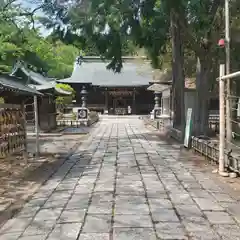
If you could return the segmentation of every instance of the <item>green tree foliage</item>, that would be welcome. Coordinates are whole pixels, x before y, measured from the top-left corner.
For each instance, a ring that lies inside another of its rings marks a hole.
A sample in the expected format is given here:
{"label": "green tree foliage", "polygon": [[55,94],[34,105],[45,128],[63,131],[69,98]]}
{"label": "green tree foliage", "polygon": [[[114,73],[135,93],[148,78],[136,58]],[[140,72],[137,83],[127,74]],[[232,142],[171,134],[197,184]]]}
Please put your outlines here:
{"label": "green tree foliage", "polygon": [[[44,3],[39,0],[39,3],[47,17],[42,18],[40,21],[48,28],[53,28],[53,36],[69,44],[70,43],[76,46],[86,46],[89,44],[97,50],[100,55],[112,60],[108,67],[117,72],[121,70],[122,66],[122,56],[127,42],[131,43],[135,46],[146,49],[148,54],[152,61],[154,67],[164,67],[166,56],[171,56],[171,64],[173,75],[173,89],[176,94],[174,97],[177,102],[183,104],[183,87],[184,75],[192,75],[196,67],[196,73],[194,74],[196,78],[197,92],[195,100],[194,113],[194,128],[195,134],[205,134],[207,129],[209,94],[218,73],[217,68],[218,64],[217,43],[218,39],[224,35],[224,18],[223,14],[224,6],[224,0],[150,0],[146,1],[134,0],[127,0],[115,1],[103,0],[63,1],[59,1],[45,0]],[[239,0],[233,0],[231,3],[232,27],[234,31],[239,28]],[[232,44],[232,51],[233,68],[239,68],[239,56],[238,51],[239,45],[234,42]],[[184,123],[181,115],[175,114],[180,116],[180,124]]]}
{"label": "green tree foliage", "polygon": [[60,78],[58,79],[65,78],[70,76],[73,69],[73,64],[76,57],[79,53],[79,49],[71,45],[67,45],[59,41],[53,43],[45,39],[31,33],[31,35],[28,35],[28,43],[25,47],[26,56],[24,60],[31,65],[34,70],[39,72],[46,73],[49,77]]}
{"label": "green tree foliage", "polygon": [[[62,43],[61,41],[53,42],[51,38],[45,38],[40,35],[39,29],[30,29],[28,17],[29,15],[27,11],[20,6],[9,0],[8,2],[6,1],[0,5],[0,72],[4,72],[7,73],[11,71],[16,60],[20,59],[27,63],[32,70],[49,75],[49,77],[60,78],[67,78],[71,73],[75,59],[79,53],[79,48],[69,44]],[[22,17],[18,18],[16,17],[22,15]]]}
{"label": "green tree foliage", "polygon": [[19,35],[18,31],[14,25],[3,21],[0,21],[0,71],[3,72],[8,72],[11,70],[12,64],[14,61],[14,59],[22,57],[24,53],[23,53],[22,49],[19,45],[18,41],[19,39]]}
{"label": "green tree foliage", "polygon": [[[71,74],[74,60],[79,54],[81,48],[85,55],[99,55],[99,50],[96,41],[80,36],[76,33],[78,29],[75,32],[62,28],[58,21],[53,21],[56,14],[61,21],[60,22],[67,24],[67,19],[64,19],[63,8],[53,9],[58,6],[56,4],[52,5],[51,2],[45,1],[44,5],[39,0],[40,5],[33,5],[37,8],[29,10],[24,8],[19,4],[15,3],[19,1],[5,0],[0,7],[0,72],[9,72],[17,59],[22,59],[35,71],[49,75],[50,77],[61,78],[66,78]],[[52,28],[52,33],[46,38],[42,37],[38,28],[31,28],[32,25],[36,25],[38,21],[43,21],[47,28]],[[136,49],[130,40],[126,40],[123,44],[123,51],[125,55],[130,55],[134,54]],[[34,15],[36,10],[41,8],[49,13],[48,18],[39,17]]]}
{"label": "green tree foliage", "polygon": [[60,84],[60,83],[56,85],[56,87],[61,89],[72,94],[64,96],[58,96],[56,99],[57,108],[60,110],[62,110],[66,105],[71,104],[75,96],[75,92],[73,88],[70,85],[66,84]]}
{"label": "green tree foliage", "polygon": [[[157,64],[157,57],[162,50],[162,44],[167,37],[165,29],[165,23],[167,19],[161,11],[159,11],[158,3],[155,4],[155,1],[150,1],[150,9],[148,4],[143,4],[138,1],[122,1],[118,2],[112,1],[76,1],[72,3],[62,5],[52,4],[50,0],[45,0],[45,6],[43,9],[47,17],[41,19],[42,23],[48,28],[52,28],[59,36],[67,41],[71,40],[73,42],[80,38],[85,39],[86,43],[90,42],[96,47],[100,55],[113,61],[107,66],[115,71],[120,71],[122,67],[122,55],[134,54],[137,48],[144,46],[149,49],[149,53],[155,61],[153,62]],[[140,7],[145,18],[144,22],[140,20],[139,16]]]}
{"label": "green tree foliage", "polygon": [[0,72],[10,72],[14,63],[18,58],[24,61],[35,71],[42,73],[46,73],[49,77],[60,78],[64,78],[70,76],[73,66],[74,61],[76,57],[79,53],[79,49],[71,45],[67,45],[59,41],[54,44],[40,36],[37,32],[32,31],[23,29],[24,35],[24,39],[20,42],[15,31],[13,31],[17,29],[12,25],[5,27],[1,27],[4,26],[0,24]]}
{"label": "green tree foliage", "polygon": [[[223,21],[222,14],[224,0],[204,0],[200,1],[192,0],[151,0],[147,1],[131,0],[114,1],[104,0],[90,0],[88,1],[70,1],[74,2],[66,8],[65,5],[51,5],[49,1],[45,1],[48,6],[44,9],[46,13],[56,14],[57,18],[61,19],[62,27],[67,24],[67,30],[73,32],[79,32],[88,39],[95,43],[99,51],[103,56],[112,60],[108,67],[116,71],[120,71],[122,67],[123,43],[130,37],[137,46],[146,48],[154,67],[160,67],[165,53],[167,45],[171,38],[172,56],[173,82],[173,90],[175,102],[184,105],[183,99],[184,83],[184,59],[183,55],[187,50],[196,61],[196,77],[198,94],[196,94],[194,117],[194,126],[196,134],[202,134],[206,133],[206,129],[208,117],[208,103],[209,99],[208,94],[211,84],[210,78],[214,76],[212,59],[216,56],[216,46],[217,40],[222,32]],[[180,124],[184,125],[184,113],[182,108],[179,108],[179,114],[175,114]]]}
{"label": "green tree foliage", "polygon": [[58,78],[64,78],[69,76],[73,69],[73,63],[75,60],[76,56],[78,56],[80,50],[72,45],[66,45],[59,41],[55,43],[54,50],[55,55],[56,59],[55,66],[58,66],[54,68],[55,67],[50,68],[49,73],[48,71],[49,76],[55,77]]}

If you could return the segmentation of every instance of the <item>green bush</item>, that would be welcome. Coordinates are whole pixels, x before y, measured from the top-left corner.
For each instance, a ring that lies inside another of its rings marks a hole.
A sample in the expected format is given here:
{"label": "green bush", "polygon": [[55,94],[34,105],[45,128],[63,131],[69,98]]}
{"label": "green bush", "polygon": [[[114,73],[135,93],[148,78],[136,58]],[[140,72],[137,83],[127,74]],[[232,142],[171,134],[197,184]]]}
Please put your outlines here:
{"label": "green bush", "polygon": [[77,119],[77,115],[76,112],[72,112],[72,119],[75,120]]}
{"label": "green bush", "polygon": [[66,106],[72,103],[73,100],[75,96],[75,92],[73,88],[70,85],[66,84],[56,84],[56,87],[63,90],[71,93],[70,95],[60,96],[59,95],[56,99],[56,103],[57,107],[60,111]]}

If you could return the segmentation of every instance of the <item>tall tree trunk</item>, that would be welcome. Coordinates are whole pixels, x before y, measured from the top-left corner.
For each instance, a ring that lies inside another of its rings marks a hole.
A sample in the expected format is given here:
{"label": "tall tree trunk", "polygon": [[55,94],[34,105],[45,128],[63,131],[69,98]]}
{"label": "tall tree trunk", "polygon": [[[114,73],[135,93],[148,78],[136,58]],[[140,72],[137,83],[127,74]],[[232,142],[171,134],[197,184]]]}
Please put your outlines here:
{"label": "tall tree trunk", "polygon": [[209,106],[209,88],[211,64],[207,59],[198,57],[197,61],[196,76],[196,91],[194,108],[193,113],[193,134],[196,136],[202,135],[206,135],[208,134],[208,130]]}
{"label": "tall tree trunk", "polygon": [[172,89],[172,106],[174,114],[173,125],[173,127],[178,129],[182,131],[182,133],[184,133],[185,123],[185,118],[184,95],[185,82],[184,71],[184,67],[183,69],[184,61],[184,56],[181,35],[181,28],[178,20],[176,16],[172,10],[171,12],[171,27],[172,39],[171,37],[172,45],[172,75],[173,80]]}

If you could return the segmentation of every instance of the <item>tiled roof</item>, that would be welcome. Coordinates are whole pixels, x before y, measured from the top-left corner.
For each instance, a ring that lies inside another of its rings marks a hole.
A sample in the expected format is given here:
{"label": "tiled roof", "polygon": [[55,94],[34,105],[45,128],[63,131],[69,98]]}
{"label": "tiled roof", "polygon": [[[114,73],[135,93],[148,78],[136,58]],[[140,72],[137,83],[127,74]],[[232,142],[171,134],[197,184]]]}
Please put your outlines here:
{"label": "tiled roof", "polygon": [[47,77],[45,77],[38,73],[32,71],[32,70],[25,68],[27,67],[21,66],[20,68],[25,75],[31,78],[34,83],[38,85],[42,85],[51,82],[49,81],[53,81],[53,80]]}
{"label": "tiled roof", "polygon": [[[152,83],[157,84],[172,84],[172,77],[171,79],[170,74],[168,75],[164,75],[164,73],[162,73],[157,76],[160,76],[156,79],[154,79],[150,82]],[[185,78],[185,89],[196,89],[196,82],[194,78]]]}
{"label": "tiled roof", "polygon": [[[114,73],[113,71],[106,68],[107,64],[108,63],[98,60],[101,59],[96,57],[89,60],[85,60],[80,64],[75,63],[73,72],[71,77],[66,79],[58,80],[58,82],[63,83],[88,83],[97,86],[148,86],[151,80],[151,76],[146,73],[140,71],[142,67],[135,62],[130,60],[131,58],[125,60],[122,71],[119,73]],[[150,72],[152,70],[149,68]]]}
{"label": "tiled roof", "polygon": [[152,83],[168,83],[172,82],[172,72],[167,70],[163,70],[163,71],[159,69],[157,69],[153,71],[153,78],[151,82]]}
{"label": "tiled roof", "polygon": [[52,79],[44,76],[29,69],[25,66],[24,62],[20,61],[18,61],[15,65],[11,74],[9,75],[11,76],[15,76],[16,72],[20,69],[26,76],[30,77],[34,84],[39,85],[47,83],[51,81],[53,81],[56,79]]}
{"label": "tiled roof", "polygon": [[154,84],[148,87],[147,90],[161,93],[162,92],[170,88],[171,88],[171,86],[163,84],[154,83]]}
{"label": "tiled roof", "polygon": [[16,91],[22,94],[33,95],[42,95],[41,93],[36,90],[29,87],[21,83],[20,80],[18,83],[18,79],[13,77],[11,77],[7,75],[0,75],[0,86],[7,89],[14,91]]}
{"label": "tiled roof", "polygon": [[[171,84],[172,82],[172,72],[166,69],[162,71],[157,69],[153,71],[153,81],[152,79],[151,83],[162,84]],[[185,80],[185,88],[188,89],[196,89],[196,83],[194,78],[190,78],[186,77]]]}
{"label": "tiled roof", "polygon": [[26,66],[25,67],[23,62],[19,61],[20,62],[17,62],[11,74],[11,76],[14,76],[19,68],[25,75],[31,79],[34,84],[28,84],[28,85],[31,89],[35,89],[39,91],[49,90],[50,89],[54,89],[56,94],[65,95],[69,95],[72,93],[63,90],[57,87],[56,86],[57,83],[56,83],[55,79],[46,77],[29,69]]}
{"label": "tiled roof", "polygon": [[57,93],[55,94],[66,95],[71,95],[71,92],[66,91],[56,86],[56,85],[55,81],[54,83],[46,83],[42,85],[37,85],[29,84],[28,86],[34,89],[35,88],[37,89],[35,90],[42,91],[51,89],[55,89],[53,90]]}
{"label": "tiled roof", "polygon": [[49,84],[36,85],[32,84],[28,84],[28,86],[39,91],[48,90],[48,89],[52,89],[56,86],[55,85]]}

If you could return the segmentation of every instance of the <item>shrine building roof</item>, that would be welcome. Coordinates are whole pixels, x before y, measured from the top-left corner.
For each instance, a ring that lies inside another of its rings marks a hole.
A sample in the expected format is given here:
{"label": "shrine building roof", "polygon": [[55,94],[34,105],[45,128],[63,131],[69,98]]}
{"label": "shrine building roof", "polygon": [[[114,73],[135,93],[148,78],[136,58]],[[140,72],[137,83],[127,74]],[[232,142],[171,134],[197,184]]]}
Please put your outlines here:
{"label": "shrine building roof", "polygon": [[18,79],[14,77],[7,75],[1,74],[0,77],[0,90],[7,91],[17,92],[18,94],[31,95],[42,95],[40,92],[35,89],[33,89],[30,87],[18,81]]}
{"label": "shrine building roof", "polygon": [[130,57],[123,57],[123,67],[120,73],[115,73],[111,70],[107,69],[108,62],[103,62],[100,57],[82,57],[79,61],[79,57],[74,65],[74,68],[71,76],[65,79],[57,80],[57,82],[64,83],[70,83],[91,84],[95,86],[115,87],[134,86],[149,86],[149,82],[151,82],[152,76],[151,74],[152,70],[149,64],[143,62],[139,64],[136,59],[138,58]]}
{"label": "shrine building roof", "polygon": [[69,92],[65,91],[58,87],[57,88],[57,83],[54,78],[50,78],[46,76],[44,76],[27,68],[24,63],[25,62],[19,61],[15,64],[15,65],[13,70],[9,77],[13,77],[16,75],[17,71],[21,71],[27,78],[29,82],[29,79],[31,83],[27,82],[26,83],[25,85],[29,88],[34,89],[40,92],[45,93],[48,91],[52,90],[53,93],[57,95],[71,95],[71,92]]}

